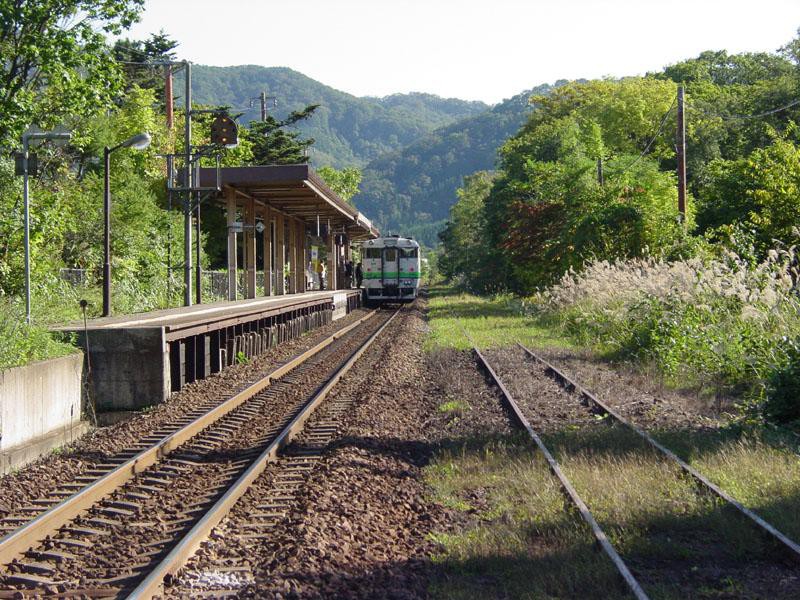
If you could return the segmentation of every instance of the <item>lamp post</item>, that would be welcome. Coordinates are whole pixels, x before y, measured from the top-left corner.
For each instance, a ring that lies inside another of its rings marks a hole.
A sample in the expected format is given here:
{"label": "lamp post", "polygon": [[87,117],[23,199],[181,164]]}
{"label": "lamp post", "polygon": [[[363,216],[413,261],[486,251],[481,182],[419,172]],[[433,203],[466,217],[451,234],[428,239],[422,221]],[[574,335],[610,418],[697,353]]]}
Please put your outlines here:
{"label": "lamp post", "polygon": [[102,316],[106,317],[111,315],[111,259],[110,236],[111,224],[110,220],[111,206],[110,181],[110,155],[117,149],[129,147],[140,150],[150,146],[151,138],[148,133],[140,133],[111,148],[107,146],[104,149],[104,255],[103,282],[103,309]]}
{"label": "lamp post", "polygon": [[22,135],[23,153],[22,159],[23,171],[23,193],[24,215],[24,257],[25,279],[26,317],[26,323],[31,323],[31,302],[30,279],[30,221],[29,198],[29,144],[31,140],[68,140],[72,137],[70,133],[50,132],[36,132],[34,133],[26,133]]}

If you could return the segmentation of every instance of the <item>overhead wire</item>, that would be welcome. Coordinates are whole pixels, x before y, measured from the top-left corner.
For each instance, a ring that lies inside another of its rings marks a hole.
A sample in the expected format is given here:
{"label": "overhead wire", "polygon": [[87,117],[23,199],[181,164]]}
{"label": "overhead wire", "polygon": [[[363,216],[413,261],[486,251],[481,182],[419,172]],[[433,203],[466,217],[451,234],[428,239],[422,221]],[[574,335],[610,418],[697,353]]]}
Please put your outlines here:
{"label": "overhead wire", "polygon": [[629,170],[647,154],[652,146],[663,130],[669,116],[675,107],[677,98],[673,98],[673,100],[667,111],[663,115],[656,132],[650,139],[642,152],[630,163],[617,174],[621,175]]}
{"label": "overhead wire", "polygon": [[687,102],[687,105],[697,111],[701,112],[707,116],[719,118],[723,120],[747,120],[760,118],[781,112],[800,104],[800,98],[783,106],[760,113],[751,115],[724,115],[711,112],[696,106],[692,103]]}

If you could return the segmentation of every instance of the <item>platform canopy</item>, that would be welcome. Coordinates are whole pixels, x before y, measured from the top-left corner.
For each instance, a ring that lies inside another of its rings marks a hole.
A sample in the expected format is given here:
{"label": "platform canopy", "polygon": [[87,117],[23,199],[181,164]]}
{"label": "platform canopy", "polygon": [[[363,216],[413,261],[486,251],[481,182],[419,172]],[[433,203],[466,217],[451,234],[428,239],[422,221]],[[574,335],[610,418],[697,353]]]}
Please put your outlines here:
{"label": "platform canopy", "polygon": [[[221,198],[226,190],[234,190],[237,196],[280,211],[286,214],[313,224],[318,217],[323,225],[329,222],[333,232],[343,228],[352,241],[379,237],[379,232],[365,216],[334,193],[308,164],[260,166],[228,167],[220,169]],[[200,184],[204,187],[214,186],[217,182],[217,170],[213,168],[202,168],[200,175]]]}

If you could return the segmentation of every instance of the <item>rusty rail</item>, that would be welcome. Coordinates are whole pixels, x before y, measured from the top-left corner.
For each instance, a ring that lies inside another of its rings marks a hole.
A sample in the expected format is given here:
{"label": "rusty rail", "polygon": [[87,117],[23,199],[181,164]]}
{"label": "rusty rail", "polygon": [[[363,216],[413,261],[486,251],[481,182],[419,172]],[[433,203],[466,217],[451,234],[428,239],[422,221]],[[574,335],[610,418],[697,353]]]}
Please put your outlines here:
{"label": "rusty rail", "polygon": [[377,311],[372,311],[360,319],[336,332],[312,348],[285,363],[261,379],[186,425],[142,451],[76,493],[19,528],[0,539],[0,564],[7,564],[20,557],[30,548],[43,540],[139,473],[155,464],[175,450],[179,446],[269,386],[273,382],[317,354],[332,343],[374,316]]}
{"label": "rusty rail", "polygon": [[361,356],[402,310],[400,307],[378,330],[373,333],[327,381],[284,428],[262,453],[228,490],[194,526],[169,553],[129,595],[129,599],[140,599],[151,598],[162,593],[166,578],[175,575],[178,571],[191,557],[211,532],[231,510],[237,501],[250,487],[276,457],[282,448],[289,444],[315,410],[327,397],[335,385],[352,367]]}
{"label": "rusty rail", "polygon": [[546,360],[533,352],[522,344],[518,344],[530,357],[545,367],[546,372],[555,378],[565,389],[572,390],[579,394],[583,399],[639,436],[651,446],[676,463],[703,489],[709,491],[735,508],[739,514],[748,519],[763,533],[770,537],[788,552],[790,557],[800,562],[800,546],[791,539],[751,510],[744,506],[723,490],[643,430],[639,428],[626,419],[584,387]]}
{"label": "rusty rail", "polygon": [[575,506],[583,519],[589,526],[595,538],[603,551],[613,563],[627,587],[637,600],[650,600],[619,554],[613,546],[585,503],[561,469],[558,463],[540,437],[535,431],[500,378],[477,347],[473,343],[473,350],[481,364],[488,373],[495,384],[500,390],[504,401],[509,409],[513,420],[525,429],[547,461],[549,469],[559,480],[562,490],[567,499]]}

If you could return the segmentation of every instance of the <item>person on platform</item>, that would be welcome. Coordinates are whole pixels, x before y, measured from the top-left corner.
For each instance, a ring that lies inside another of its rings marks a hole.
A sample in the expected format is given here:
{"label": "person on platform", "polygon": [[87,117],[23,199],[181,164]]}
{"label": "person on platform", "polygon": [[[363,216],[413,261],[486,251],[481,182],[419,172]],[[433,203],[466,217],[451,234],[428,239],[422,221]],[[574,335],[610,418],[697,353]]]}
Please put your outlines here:
{"label": "person on platform", "polygon": [[316,272],[318,277],[319,283],[319,289],[324,291],[324,263],[321,259],[316,262]]}
{"label": "person on platform", "polygon": [[345,287],[349,289],[352,287],[353,269],[353,265],[352,261],[348,260],[344,264],[345,283]]}
{"label": "person on platform", "polygon": [[356,288],[360,288],[363,280],[363,272],[362,263],[358,262],[355,267]]}

